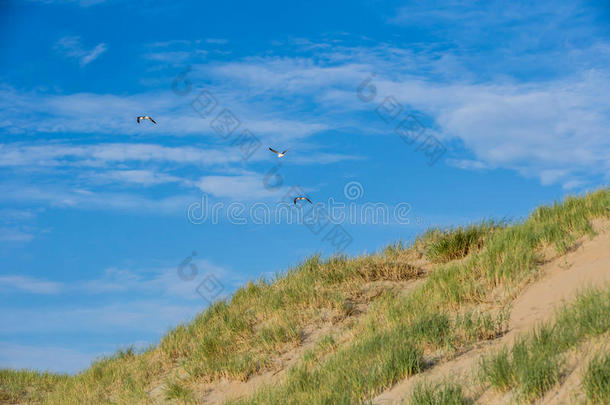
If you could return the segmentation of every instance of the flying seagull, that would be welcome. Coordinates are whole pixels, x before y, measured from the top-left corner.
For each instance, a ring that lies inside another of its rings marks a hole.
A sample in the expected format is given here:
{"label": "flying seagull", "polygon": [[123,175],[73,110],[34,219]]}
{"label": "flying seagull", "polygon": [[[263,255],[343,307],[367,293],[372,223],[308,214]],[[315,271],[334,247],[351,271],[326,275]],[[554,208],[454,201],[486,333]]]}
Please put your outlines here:
{"label": "flying seagull", "polygon": [[137,122],[139,123],[143,120],[149,120],[153,123],[156,124],[156,123],[152,117],[148,116],[138,116],[137,118]]}
{"label": "flying seagull", "polygon": [[284,150],[284,151],[280,153],[279,151],[272,149],[274,148],[269,147],[269,150],[276,154],[279,158],[280,158],[286,155],[287,150]]}
{"label": "flying seagull", "polygon": [[310,203],[310,204],[312,203],[310,199],[306,197],[300,196],[295,198],[294,197],[294,202],[295,206],[297,202],[299,200],[304,200]]}

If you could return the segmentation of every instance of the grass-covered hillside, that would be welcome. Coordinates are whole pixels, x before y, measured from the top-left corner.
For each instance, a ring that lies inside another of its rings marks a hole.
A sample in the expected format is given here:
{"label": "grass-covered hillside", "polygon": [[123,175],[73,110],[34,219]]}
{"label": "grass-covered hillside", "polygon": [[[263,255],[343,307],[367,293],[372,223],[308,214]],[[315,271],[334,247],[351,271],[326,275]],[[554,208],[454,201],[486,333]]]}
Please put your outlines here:
{"label": "grass-covered hillside", "polygon": [[[478,225],[447,230],[429,230],[410,245],[394,244],[373,255],[353,257],[312,258],[273,279],[250,282],[235,293],[230,300],[217,302],[186,325],[180,325],[165,336],[158,345],[138,354],[128,349],[94,362],[87,370],[74,376],[28,371],[0,370],[0,402],[65,404],[78,403],[213,403],[224,397],[210,395],[220,383],[246,390],[238,398],[227,395],[226,400],[237,403],[260,403],[349,404],[369,401],[399,381],[430,369],[481,343],[505,334],[511,302],[527,284],[537,279],[541,264],[551,256],[568,253],[580,236],[594,236],[591,220],[610,217],[610,188],[580,197],[568,198],[563,202],[537,208],[527,219],[514,223],[485,222]],[[564,309],[553,323],[537,329],[514,345],[490,354],[480,365],[480,383],[501,391],[513,390],[518,401],[529,402],[541,397],[562,379],[562,356],[585,339],[608,335],[610,312],[610,292],[602,289],[584,294],[575,306]],[[587,366],[583,388],[593,404],[610,401],[607,346]],[[459,383],[420,385],[406,401],[417,403],[467,403],[476,399],[468,397]]]}

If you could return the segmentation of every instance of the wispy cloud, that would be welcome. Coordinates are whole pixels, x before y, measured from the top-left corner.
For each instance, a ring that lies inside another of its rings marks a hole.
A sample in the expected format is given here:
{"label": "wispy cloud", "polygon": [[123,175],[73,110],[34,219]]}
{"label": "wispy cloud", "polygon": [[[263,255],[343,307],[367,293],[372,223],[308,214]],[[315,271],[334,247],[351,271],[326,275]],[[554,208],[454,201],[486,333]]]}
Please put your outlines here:
{"label": "wispy cloud", "polygon": [[172,66],[188,63],[202,63],[210,54],[229,53],[231,51],[223,51],[221,46],[229,43],[228,39],[216,38],[210,38],[206,39],[180,40],[158,41],[144,45],[151,50],[143,54],[143,57],[150,60],[163,62]]}
{"label": "wispy cloud", "polygon": [[[269,198],[276,195],[265,189],[263,181],[265,174],[242,169],[242,154],[228,146],[217,149],[189,146],[170,147],[154,144],[122,143],[80,144],[55,143],[37,144],[11,143],[0,146],[0,170],[11,174],[11,180],[0,185],[0,202],[11,204],[37,204],[43,206],[89,210],[110,210],[173,215],[182,211],[199,195],[195,189],[220,198],[236,198],[242,201],[250,201],[260,198]],[[306,149],[302,151],[293,151],[295,165],[330,164],[360,157]],[[29,241],[34,237],[33,228],[24,227],[20,223],[0,227],[0,239],[8,241]],[[263,147],[249,159],[252,164],[272,159],[270,152]],[[165,188],[162,195],[151,197],[144,189],[171,184],[171,189]],[[43,180],[32,184],[31,179]],[[210,174],[202,177],[202,170]]]}
{"label": "wispy cloud", "polygon": [[214,44],[220,44],[218,45],[226,44],[229,42],[228,39],[218,38],[207,38],[206,41],[207,43]]}
{"label": "wispy cloud", "polygon": [[[260,94],[271,94],[274,88],[289,89],[290,97],[315,101],[321,111],[333,112],[334,126],[348,125],[353,114],[368,109],[372,120],[358,122],[361,131],[369,131],[375,124],[374,107],[389,95],[401,103],[406,111],[415,111],[431,118],[436,133],[447,142],[457,141],[474,153],[477,163],[454,159],[450,164],[466,169],[503,168],[514,170],[525,176],[538,178],[542,184],[575,184],[593,176],[609,179],[610,163],[605,157],[610,153],[610,111],[605,101],[610,90],[610,72],[606,69],[587,69],[543,80],[524,80],[502,77],[481,81],[474,80],[474,72],[459,78],[443,70],[444,58],[439,58],[438,50],[432,53],[395,50],[383,45],[377,48],[335,49],[327,57],[333,64],[299,58],[260,58],[214,66],[215,73],[238,82]],[[355,88],[372,72],[378,72],[373,82],[379,95],[375,103],[364,104],[355,95]],[[599,43],[588,49],[590,54],[598,53]],[[385,131],[392,134],[392,126]]]}
{"label": "wispy cloud", "polygon": [[[174,265],[137,268],[111,267],[96,277],[59,281],[13,274],[0,276],[0,297],[7,305],[0,306],[0,317],[4,339],[14,336],[60,336],[64,339],[71,335],[86,336],[86,345],[46,346],[36,345],[35,349],[28,345],[6,341],[0,342],[0,363],[7,367],[20,368],[31,367],[42,370],[47,369],[63,372],[73,372],[83,369],[97,356],[109,354],[118,348],[116,338],[111,345],[106,343],[108,330],[120,330],[124,346],[134,343],[144,335],[155,341],[170,328],[182,322],[187,322],[209,304],[197,292],[197,288],[206,275],[213,275],[220,280],[225,289],[220,296],[228,294],[245,281],[245,276],[196,255],[189,264],[195,265],[197,270],[193,279],[185,280],[178,273],[179,257]],[[35,306],[23,306],[9,297],[22,297],[25,293],[38,295]],[[31,348],[34,355],[25,353]],[[132,341],[129,336],[140,336]],[[88,302],[81,301],[86,297]],[[61,362],[56,356],[62,357]]]}
{"label": "wispy cloud", "polygon": [[90,364],[94,357],[100,355],[100,353],[85,352],[67,347],[43,345],[31,345],[17,344],[10,342],[0,341],[0,363],[5,367],[19,369],[33,369],[50,371],[55,372],[76,372],[86,367]]}
{"label": "wispy cloud", "polygon": [[108,0],[29,0],[35,2],[46,4],[73,4],[77,5],[81,7],[88,7],[104,3]]}
{"label": "wispy cloud", "polygon": [[37,294],[59,294],[62,290],[62,284],[57,282],[48,281],[36,278],[13,275],[11,276],[0,276],[0,291],[5,292],[12,292],[19,291]]}
{"label": "wispy cloud", "polygon": [[[177,267],[155,269],[135,270],[116,268],[106,268],[101,278],[77,281],[67,284],[66,288],[73,293],[90,294],[105,294],[122,293],[137,294],[143,296],[172,297],[187,300],[199,300],[203,299],[196,293],[196,280],[190,282],[180,279],[177,272]],[[207,260],[194,257],[192,262],[197,268],[198,274],[201,278],[205,274],[214,274],[216,277],[229,280],[237,276],[230,271]]]}
{"label": "wispy cloud", "polygon": [[6,222],[12,222],[16,221],[29,220],[35,218],[36,213],[28,209],[7,209],[0,209],[0,217]]}
{"label": "wispy cloud", "polygon": [[42,231],[32,224],[32,220],[36,218],[37,213],[35,211],[27,209],[14,209],[9,208],[5,209],[0,209],[0,242],[25,243],[29,242],[35,238]]}
{"label": "wispy cloud", "polygon": [[180,146],[172,147],[147,143],[105,143],[80,145],[63,143],[33,144],[14,143],[10,144],[0,144],[0,167],[39,166],[91,166],[96,167],[115,164],[121,162],[163,162],[183,165],[210,166],[224,164],[241,161],[242,157],[237,153],[230,153],[230,148],[215,149],[190,146]]}
{"label": "wispy cloud", "polygon": [[67,36],[61,38],[56,42],[55,47],[56,50],[68,58],[75,59],[79,62],[80,66],[84,67],[102,55],[107,49],[107,45],[103,43],[98,44],[94,47],[88,50],[84,48],[80,37],[76,36]]}
{"label": "wispy cloud", "polygon": [[271,198],[278,195],[281,191],[275,190],[269,190],[263,186],[264,175],[250,172],[246,172],[236,175],[214,175],[202,177],[195,183],[202,192],[221,198],[229,198],[239,200],[252,200],[262,198]]}
{"label": "wispy cloud", "polygon": [[163,51],[151,52],[144,55],[145,58],[153,61],[170,62],[173,64],[178,64],[183,63],[188,60],[192,60],[198,58],[200,59],[205,57],[209,53],[205,50],[198,49],[200,50],[188,51]]}
{"label": "wispy cloud", "polygon": [[[590,177],[609,178],[610,164],[604,157],[609,151],[610,112],[605,103],[610,85],[610,72],[602,62],[610,60],[610,46],[602,40],[563,50],[555,41],[552,47],[535,53],[537,63],[532,63],[532,55],[516,46],[522,39],[510,24],[531,28],[536,18],[547,18],[554,30],[570,19],[574,9],[562,7],[558,17],[551,17],[543,6],[528,9],[523,3],[504,9],[495,3],[486,11],[474,11],[465,17],[476,21],[480,12],[494,12],[501,26],[510,28],[512,45],[503,50],[511,61],[528,61],[549,75],[524,75],[517,62],[504,71],[496,65],[488,69],[498,58],[487,61],[483,53],[465,53],[463,48],[417,45],[407,48],[388,43],[353,47],[331,42],[317,44],[315,58],[300,55],[300,51],[316,45],[313,41],[290,42],[293,56],[246,57],[228,62],[200,62],[193,65],[189,79],[194,85],[192,95],[196,97],[198,81],[209,83],[220,103],[233,111],[244,125],[265,142],[290,148],[296,145],[306,148],[316,134],[332,131],[356,131],[361,134],[392,134],[392,127],[381,129],[374,112],[375,105],[362,103],[355,95],[356,86],[373,71],[380,102],[387,96],[394,96],[408,110],[420,112],[428,117],[436,134],[448,142],[463,146],[468,150],[470,163],[457,155],[448,163],[464,169],[501,168],[513,170],[525,176],[538,178],[543,184],[582,184]],[[190,107],[190,99],[180,98],[167,91],[142,93],[129,96],[81,93],[68,95],[25,93],[5,88],[0,90],[10,102],[0,114],[0,125],[10,132],[36,131],[53,133],[64,132],[141,134],[144,128],[133,125],[133,116],[144,111],[158,118],[160,125],[144,129],[150,134],[202,136],[209,140],[218,138],[207,122],[196,115]],[[190,52],[189,46],[205,44],[206,40],[190,41],[179,40],[150,45],[169,52]],[[451,6],[426,13],[432,21],[453,18]],[[202,183],[205,188],[216,188],[210,183],[220,181],[212,177]],[[569,37],[581,40],[583,33],[570,31]],[[396,23],[405,18],[417,18],[406,10]],[[339,156],[327,157],[334,162],[351,158]],[[557,58],[567,53],[570,57],[560,64]],[[575,20],[588,19],[588,9]],[[30,114],[37,114],[45,119],[32,120]],[[467,3],[458,1],[456,7],[465,7]],[[240,188],[247,191],[245,179]],[[174,76],[167,78],[168,87]],[[263,157],[255,154],[254,161]]]}
{"label": "wispy cloud", "polygon": [[[27,276],[13,275],[0,276],[0,293],[8,295],[23,292],[44,295],[51,295],[60,294],[73,297],[79,295],[136,294],[140,297],[148,296],[157,297],[170,297],[188,300],[201,300],[195,290],[197,285],[194,281],[190,282],[182,280],[177,273],[177,267],[144,269],[128,269],[112,267],[105,270],[100,277],[93,279],[74,280],[62,282]],[[194,257],[191,263],[196,266],[199,276],[206,274],[213,274],[217,277],[231,281],[232,288],[242,279],[228,270],[205,259]]]}
{"label": "wispy cloud", "polygon": [[65,299],[78,301],[83,296],[111,297],[113,304],[92,304],[88,306],[69,306],[19,309],[6,307],[0,308],[0,316],[3,321],[3,333],[20,333],[25,331],[41,333],[60,330],[71,332],[102,332],[111,327],[124,327],[130,329],[158,333],[164,332],[168,327],[190,318],[209,304],[197,292],[198,285],[206,275],[212,274],[221,281],[225,289],[222,294],[228,294],[245,281],[245,277],[201,258],[195,258],[191,263],[196,265],[197,272],[193,280],[184,280],[180,278],[176,267],[131,270],[118,268],[108,268],[99,278],[59,282],[30,277],[11,275],[0,277],[0,294],[8,296],[25,292],[40,295],[61,295]]}
{"label": "wispy cloud", "polygon": [[162,173],[155,172],[151,170],[110,170],[104,172],[86,175],[96,182],[110,182],[114,183],[118,182],[131,184],[145,187],[162,184],[171,183],[188,183],[182,178]]}
{"label": "wispy cloud", "polygon": [[488,169],[491,167],[486,164],[480,161],[467,159],[446,159],[446,163],[451,166],[466,170],[481,170]]}
{"label": "wispy cloud", "polygon": [[93,191],[83,188],[36,186],[25,186],[17,184],[0,186],[0,201],[12,203],[42,204],[46,206],[61,208],[72,208],[84,210],[105,210],[126,211],[134,213],[165,215],[183,212],[196,196],[185,194],[177,194],[166,197],[153,198],[128,192]]}
{"label": "wispy cloud", "polygon": [[32,240],[35,236],[34,234],[26,231],[20,228],[14,227],[0,227],[0,241],[11,242],[28,242]]}
{"label": "wispy cloud", "polygon": [[[127,96],[108,94],[78,93],[65,95],[46,94],[37,92],[21,92],[7,86],[0,86],[0,128],[11,133],[23,133],[29,131],[35,131],[45,133],[84,133],[137,135],[190,136],[205,138],[209,141],[218,141],[219,137],[210,125],[213,118],[203,119],[192,109],[191,104],[199,94],[199,90],[194,90],[190,98],[179,98],[169,90],[172,79],[168,79],[166,91],[139,93]],[[241,128],[247,128],[262,140],[275,139],[304,139],[328,128],[328,124],[315,119],[279,109],[269,109],[262,103],[253,102],[239,90],[228,92],[212,89],[224,109],[229,107],[241,122]],[[136,125],[135,117],[145,113],[156,118],[158,125]],[[219,107],[215,115],[223,109]]]}

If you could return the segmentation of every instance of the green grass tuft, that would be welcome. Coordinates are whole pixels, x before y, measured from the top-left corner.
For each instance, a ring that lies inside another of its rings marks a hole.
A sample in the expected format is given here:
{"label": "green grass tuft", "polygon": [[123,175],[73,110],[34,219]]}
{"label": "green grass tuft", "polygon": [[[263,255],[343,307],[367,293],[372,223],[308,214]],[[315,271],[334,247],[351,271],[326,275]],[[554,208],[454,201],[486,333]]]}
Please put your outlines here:
{"label": "green grass tuft", "polygon": [[516,341],[511,351],[503,348],[496,354],[482,358],[480,369],[481,378],[489,383],[498,390],[505,391],[516,388],[523,399],[530,401],[540,398],[554,386],[559,383],[562,373],[563,360],[562,355],[571,348],[586,339],[607,333],[610,329],[610,288],[605,290],[589,290],[581,293],[571,305],[565,306],[559,311],[553,324],[543,324],[530,333]]}
{"label": "green grass tuft", "polygon": [[444,382],[435,385],[425,384],[420,384],[415,387],[411,395],[409,403],[413,405],[465,405],[473,402],[463,395],[463,389],[461,385],[454,383]]}
{"label": "green grass tuft", "polygon": [[168,383],[164,391],[165,395],[165,399],[172,400],[178,400],[184,403],[194,403],[195,401],[194,396],[191,390],[178,382],[173,381]]}
{"label": "green grass tuft", "polygon": [[583,379],[583,384],[587,398],[591,403],[610,404],[610,353],[595,356],[589,363]]}
{"label": "green grass tuft", "polygon": [[390,331],[372,333],[355,343],[330,354],[322,364],[317,357],[310,354],[304,356],[304,361],[291,369],[286,382],[279,387],[268,387],[258,392],[258,394],[242,403],[261,404],[303,403],[314,404],[349,404],[360,401],[377,392],[383,387],[391,384],[406,376],[419,372],[423,365],[422,352],[413,341],[406,329],[397,329]]}
{"label": "green grass tuft", "polygon": [[40,401],[44,398],[59,384],[63,383],[69,379],[68,375],[45,372],[40,372],[28,370],[20,370],[16,371],[7,369],[0,369],[0,402],[16,403],[20,402],[35,403]]}
{"label": "green grass tuft", "polygon": [[428,241],[428,246],[425,252],[426,257],[434,263],[444,263],[465,257],[471,252],[482,248],[494,230],[505,227],[503,223],[498,223],[491,221],[487,221],[476,225],[472,225],[465,227],[459,227],[445,231],[433,230],[424,235],[423,239]]}

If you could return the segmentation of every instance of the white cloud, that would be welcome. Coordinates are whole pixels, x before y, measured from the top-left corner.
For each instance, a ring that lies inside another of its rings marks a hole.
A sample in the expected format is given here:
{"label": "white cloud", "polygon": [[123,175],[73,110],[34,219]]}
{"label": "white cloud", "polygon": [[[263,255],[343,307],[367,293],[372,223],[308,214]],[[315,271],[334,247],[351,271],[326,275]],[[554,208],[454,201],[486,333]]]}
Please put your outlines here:
{"label": "white cloud", "polygon": [[84,49],[80,37],[76,36],[67,36],[59,39],[55,45],[55,49],[66,57],[78,60],[80,66],[85,66],[93,61],[103,54],[107,49],[107,45],[104,43],[97,44],[94,48],[88,50]]}
{"label": "white cloud", "polygon": [[566,190],[571,190],[584,187],[588,184],[586,181],[576,180],[572,180],[564,183],[562,187]]}
{"label": "white cloud", "polygon": [[[178,97],[170,91],[142,93],[126,96],[107,94],[77,93],[65,95],[42,94],[37,92],[20,92],[8,87],[0,87],[0,128],[11,133],[21,133],[33,131],[47,133],[87,133],[134,135],[195,136],[200,137],[201,141],[225,141],[228,146],[234,137],[224,140],[211,127],[212,119],[225,108],[229,108],[237,117],[241,123],[237,131],[239,133],[246,128],[263,141],[271,139],[296,140],[305,138],[329,128],[328,124],[279,109],[270,110],[261,103],[253,103],[238,90],[230,94],[214,90],[214,95],[218,101],[218,107],[208,119],[201,118],[191,105],[200,94],[200,90],[193,90],[189,97]],[[147,114],[155,118],[158,126],[146,122],[140,125],[136,124],[136,115]],[[172,82],[168,78],[167,87]]]}
{"label": "white cloud", "polygon": [[192,51],[176,51],[154,52],[148,53],[143,56],[150,60],[165,62],[170,62],[173,64],[177,64],[182,63],[190,59],[197,58],[202,58],[206,56],[208,52],[204,50],[196,50]]}
{"label": "white cloud", "polygon": [[63,288],[62,283],[54,282],[31,277],[27,277],[15,275],[8,276],[0,276],[0,291],[7,292],[16,292],[20,291],[29,293],[40,294],[57,294],[61,292]]}
{"label": "white cloud", "polygon": [[180,194],[162,198],[151,198],[131,193],[105,192],[96,192],[82,188],[55,188],[39,186],[0,185],[0,201],[38,203],[61,208],[76,208],[86,210],[109,210],[128,211],[134,213],[141,213],[162,215],[173,214],[185,211],[187,206],[197,197],[185,194]]}
{"label": "white cloud", "polygon": [[30,1],[43,3],[48,4],[61,4],[68,3],[75,4],[82,7],[88,7],[106,2],[108,0],[30,0]]}
{"label": "white cloud", "polygon": [[[0,276],[0,292],[7,294],[23,292],[46,295],[60,294],[73,296],[82,294],[93,295],[100,295],[118,293],[138,294],[138,296],[148,296],[172,298],[180,298],[186,300],[197,300],[201,299],[196,292],[197,283],[207,275],[212,275],[223,281],[229,287],[233,288],[244,280],[223,267],[216,265],[205,259],[198,258],[195,252],[188,255],[183,264],[178,262],[175,266],[164,268],[131,270],[113,267],[106,269],[100,277],[93,279],[77,280],[66,282],[57,282],[39,278],[16,275],[10,275]],[[179,271],[179,267],[184,267],[183,274],[192,276],[192,280],[181,279]],[[193,267],[196,271],[191,275]]]}
{"label": "white cloud", "polygon": [[47,306],[35,309],[17,308],[6,309],[0,307],[0,318],[3,322],[3,332],[10,334],[25,334],[38,338],[42,335],[45,340],[51,335],[67,336],[71,335],[86,336],[90,342],[85,344],[73,344],[68,347],[42,344],[24,344],[5,341],[0,341],[0,363],[4,367],[20,369],[24,368],[67,373],[78,372],[88,367],[93,360],[114,353],[117,349],[131,346],[137,349],[143,349],[151,346],[151,342],[140,340],[98,344],[94,342],[101,341],[106,342],[108,330],[119,330],[128,336],[149,336],[156,341],[168,330],[183,322],[187,322],[204,308],[205,302],[199,297],[199,301],[181,305],[167,300],[130,300],[114,304],[85,307],[81,306],[68,308]]}
{"label": "white cloud", "polygon": [[228,39],[216,38],[207,38],[206,41],[207,43],[214,44],[220,44],[218,45],[226,44],[229,42]]}
{"label": "white cloud", "polygon": [[103,172],[91,176],[95,181],[110,182],[117,182],[128,183],[143,186],[148,186],[169,183],[183,183],[186,181],[178,177],[156,172],[149,170],[111,170]]}
{"label": "white cloud", "polygon": [[32,219],[36,217],[36,213],[31,210],[25,209],[0,209],[0,218],[2,218],[4,222],[13,222]]}
{"label": "white cloud", "polygon": [[473,160],[467,159],[447,159],[446,162],[448,165],[456,167],[465,170],[480,170],[489,169],[490,167],[486,164],[480,161]]}
{"label": "white cloud", "polygon": [[93,353],[87,353],[71,348],[57,346],[39,345],[29,345],[17,344],[9,342],[0,342],[0,363],[4,367],[18,369],[34,369],[54,372],[71,373],[81,370],[88,366],[96,355]]}
{"label": "white cloud", "polygon": [[280,194],[282,190],[272,189],[268,189],[264,187],[264,174],[247,172],[242,174],[229,176],[221,175],[206,176],[202,177],[195,183],[202,192],[222,198],[230,198],[236,200],[251,200],[259,198],[271,198]]}
{"label": "white cloud", "polygon": [[[466,147],[476,164],[467,165],[456,155],[452,164],[470,168],[501,168],[513,170],[525,176],[538,178],[544,184],[573,184],[594,177],[607,179],[610,168],[605,156],[609,154],[610,110],[606,107],[610,84],[610,73],[606,68],[588,69],[574,62],[569,73],[539,80],[518,80],[505,75],[477,77],[477,71],[466,65],[462,54],[430,49],[402,49],[385,43],[376,46],[351,48],[337,45],[319,48],[316,59],[297,57],[253,57],[226,63],[220,62],[194,65],[189,78],[195,84],[199,79],[214,82],[213,92],[221,106],[230,108],[243,124],[264,142],[282,148],[309,148],[307,140],[319,133],[347,129],[364,133],[394,135],[392,126],[383,127],[373,110],[387,96],[393,96],[403,104],[406,111],[415,110],[429,117],[432,123],[431,130],[446,142],[455,142]],[[140,94],[125,97],[90,94],[56,95],[25,94],[6,89],[0,90],[11,102],[0,115],[0,125],[9,131],[78,132],[141,134],[166,134],[171,127],[171,135],[201,135],[218,140],[207,121],[200,118],[189,108],[190,98],[178,97],[169,92]],[[378,96],[374,103],[364,103],[356,97],[356,87],[372,72],[377,72],[374,80]],[[219,193],[219,182],[234,182],[240,190],[251,192],[252,179],[224,179],[212,176],[201,183],[202,187]],[[133,126],[133,116],[145,110],[158,118],[160,126]],[[590,62],[598,54],[609,47],[598,42],[578,51]],[[48,116],[41,120],[32,120],[24,111]],[[352,158],[348,156],[336,156],[327,160],[334,162]],[[252,159],[263,159],[265,154],[257,153]],[[554,61],[552,54],[545,61]]]}
{"label": "white cloud", "polygon": [[[542,184],[548,185],[573,181],[582,176],[605,175],[610,172],[610,163],[606,157],[610,152],[610,110],[604,100],[610,88],[610,77],[606,75],[586,75],[535,85],[500,85],[423,86],[419,84],[396,84],[398,90],[405,89],[397,97],[407,104],[413,105],[435,117],[445,139],[458,138],[474,153],[478,161],[488,166],[509,168],[528,176],[538,177]],[[408,96],[413,93],[420,94],[421,98]]]}
{"label": "white cloud", "polygon": [[188,266],[183,274],[190,275],[192,270],[190,264],[194,265],[196,269],[195,277],[190,281],[181,279],[178,272],[179,262],[175,267],[143,271],[138,271],[116,268],[107,268],[101,278],[90,280],[84,280],[71,283],[67,287],[71,292],[93,294],[121,293],[140,294],[145,294],[162,297],[173,297],[188,300],[201,300],[196,291],[199,281],[207,275],[213,274],[216,278],[226,280],[233,280],[233,275],[227,270],[204,259],[199,259],[195,256],[189,256],[192,258],[188,262]]}
{"label": "white cloud", "polygon": [[14,227],[0,227],[0,241],[15,242],[28,242],[32,240],[35,236],[35,235],[22,229]]}
{"label": "white cloud", "polygon": [[38,213],[32,210],[22,209],[23,210],[7,208],[8,209],[0,209],[0,241],[4,242],[23,243],[29,242],[35,238],[38,233],[44,232],[31,225],[32,221]]}
{"label": "white cloud", "polygon": [[[245,277],[190,254],[190,259],[169,268],[131,270],[115,268],[107,269],[99,278],[66,282],[57,282],[11,275],[0,278],[0,292],[9,296],[16,293],[15,288],[31,293],[61,295],[62,298],[80,304],[23,308],[0,307],[0,317],[3,321],[3,332],[9,334],[33,333],[38,334],[59,333],[99,334],[118,327],[125,333],[137,332],[141,336],[149,334],[159,335],[178,324],[189,320],[210,304],[209,299],[216,299],[228,296],[236,287],[243,284]],[[214,276],[221,288],[210,297],[198,295],[199,286],[206,278]],[[96,296],[102,301],[98,304],[90,303],[85,305],[79,300],[84,296]],[[185,269],[183,274],[192,278],[181,278],[177,268],[182,264]],[[191,263],[196,271],[192,273]]]}
{"label": "white cloud", "polygon": [[[10,170],[12,181],[0,185],[0,201],[26,203],[35,203],[58,207],[69,207],[90,210],[116,210],[164,214],[174,214],[184,210],[196,197],[184,190],[198,189],[219,197],[234,197],[243,201],[273,196],[277,194],[265,190],[263,181],[265,173],[246,172],[242,169],[234,169],[230,164],[242,162],[242,154],[238,148],[207,149],[190,146],[168,147],[154,144],[114,143],[83,145],[62,143],[32,144],[15,143],[0,145],[0,169]],[[360,159],[356,156],[310,150],[303,146],[303,150],[291,150],[292,164],[329,164],[341,161]],[[163,198],[152,198],[138,194],[141,188],[172,184],[181,187],[181,191],[171,190],[171,194]],[[23,227],[19,233],[15,226],[3,231],[0,226],[0,239],[24,241],[31,238],[32,233]],[[273,161],[271,153],[263,146],[251,157],[248,162]],[[22,184],[19,180],[25,175],[27,180],[34,178],[53,179],[53,185]],[[183,170],[189,167],[208,168],[212,172],[222,172],[222,175],[201,176],[201,170]],[[108,191],[108,185],[115,191]]]}
{"label": "white cloud", "polygon": [[107,48],[106,44],[102,43],[98,44],[94,48],[81,58],[80,63],[83,66],[88,64],[96,59],[103,53],[107,50]]}
{"label": "white cloud", "polygon": [[186,146],[170,147],[154,144],[132,143],[104,143],[88,145],[60,144],[56,143],[42,144],[31,144],[16,143],[12,144],[0,144],[0,166],[55,166],[78,165],[98,166],[123,162],[168,162],[183,165],[209,166],[241,161],[242,157],[239,153],[232,153],[231,148],[215,149]]}
{"label": "white cloud", "polygon": [[[374,132],[384,122],[377,120],[373,109],[386,97],[393,96],[403,105],[405,111],[416,111],[433,119],[433,127],[428,128],[446,142],[458,141],[474,154],[475,160],[454,159],[448,164],[469,169],[496,168],[510,169],[528,177],[537,177],[543,185],[558,184],[573,185],[592,177],[610,178],[610,161],[606,158],[610,153],[610,109],[607,102],[610,91],[610,71],[602,69],[582,70],[578,73],[539,81],[519,81],[505,77],[475,82],[470,75],[455,77],[438,66],[445,62],[437,54],[415,53],[381,46],[373,49],[335,50],[328,58],[334,62],[347,60],[346,63],[331,65],[301,58],[260,58],[214,66],[214,73],[241,83],[259,94],[272,94],[274,88],[288,89],[291,98],[298,99],[297,95],[317,102],[318,109],[327,113],[323,120],[325,124],[334,119],[333,127],[355,126],[350,120],[354,113],[369,109],[370,121],[359,123],[360,131]],[[365,78],[370,77],[371,72],[378,72],[373,80],[377,93],[376,101],[367,104],[356,98],[356,88]],[[600,48],[598,43],[592,46],[588,53],[594,53]],[[393,135],[393,125],[387,125],[385,133]],[[356,54],[351,60],[346,57]],[[385,51],[385,58],[379,54]]]}
{"label": "white cloud", "polygon": [[3,320],[3,332],[13,334],[28,333],[35,334],[58,333],[85,333],[93,335],[103,333],[115,328],[120,328],[124,333],[131,332],[137,332],[141,336],[152,334],[160,335],[181,322],[189,321],[208,304],[201,297],[199,301],[192,301],[188,304],[178,304],[162,299],[134,300],[123,300],[114,304],[87,307],[83,306],[67,308],[57,307],[48,307],[43,309],[5,308],[0,308],[0,316]]}

